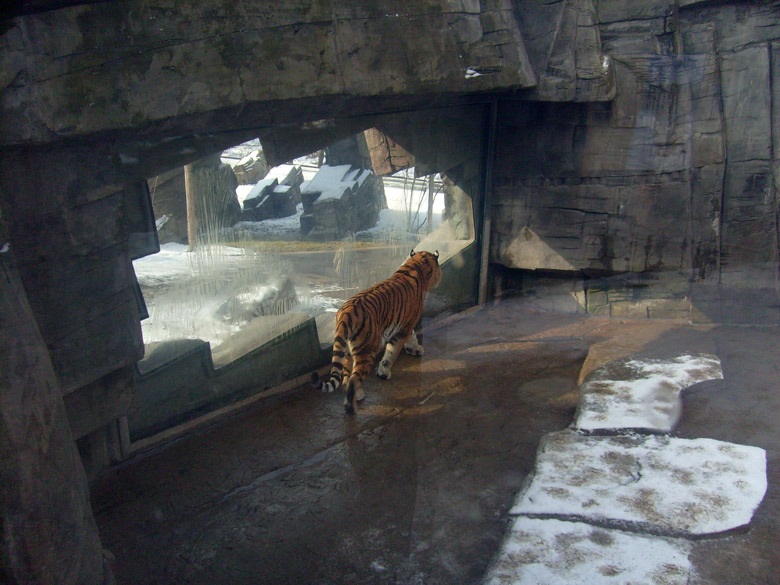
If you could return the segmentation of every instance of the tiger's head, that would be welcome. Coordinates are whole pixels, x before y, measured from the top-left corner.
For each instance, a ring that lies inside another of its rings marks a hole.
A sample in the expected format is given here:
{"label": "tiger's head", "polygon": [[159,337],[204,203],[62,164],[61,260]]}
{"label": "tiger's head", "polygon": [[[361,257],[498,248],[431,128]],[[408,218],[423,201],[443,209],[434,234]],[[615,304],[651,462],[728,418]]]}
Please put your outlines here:
{"label": "tiger's head", "polygon": [[423,287],[427,291],[438,286],[442,277],[442,272],[438,262],[439,252],[432,253],[425,251],[416,252],[412,249],[410,257],[404,264],[404,265],[417,271],[423,278]]}

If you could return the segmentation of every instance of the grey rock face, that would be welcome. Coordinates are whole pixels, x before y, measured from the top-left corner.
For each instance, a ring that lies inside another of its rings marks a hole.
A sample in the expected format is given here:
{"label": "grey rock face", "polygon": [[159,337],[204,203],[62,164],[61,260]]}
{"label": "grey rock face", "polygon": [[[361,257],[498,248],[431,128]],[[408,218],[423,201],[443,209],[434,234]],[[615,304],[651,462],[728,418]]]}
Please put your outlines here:
{"label": "grey rock face", "polygon": [[[533,21],[535,2],[523,2],[517,10],[529,41],[529,56],[539,72],[539,84],[530,97],[551,100],[562,98],[577,101],[575,66],[586,62],[600,43],[600,53],[609,58],[615,79],[614,98],[609,103],[557,104],[504,101],[499,112],[495,189],[492,210],[491,259],[506,266],[531,271],[562,271],[587,277],[625,273],[677,275],[679,283],[692,283],[675,298],[686,301],[694,319],[780,320],[773,291],[778,254],[776,233],[777,211],[773,185],[777,183],[777,103],[780,95],[774,74],[776,45],[780,37],[780,11],[775,3],[705,5],[664,1],[642,3],[604,2],[546,3]],[[718,285],[730,290],[728,298],[754,291],[760,312],[737,313],[713,292]],[[565,32],[575,11],[576,21],[594,32],[589,44],[579,26],[575,34]]]}

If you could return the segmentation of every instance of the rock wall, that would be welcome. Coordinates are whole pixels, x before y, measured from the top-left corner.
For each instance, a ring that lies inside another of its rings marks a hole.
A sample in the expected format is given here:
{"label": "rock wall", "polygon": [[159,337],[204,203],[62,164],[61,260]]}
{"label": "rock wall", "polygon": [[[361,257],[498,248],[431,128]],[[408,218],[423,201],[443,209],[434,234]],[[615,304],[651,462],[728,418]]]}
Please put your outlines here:
{"label": "rock wall", "polygon": [[[690,315],[696,319],[757,320],[780,318],[774,309],[778,254],[776,179],[779,88],[774,74],[780,45],[780,9],[776,3],[614,2],[593,2],[593,15],[604,55],[614,66],[615,96],[611,102],[561,103],[501,100],[498,122],[491,260],[504,266],[533,271],[567,271],[580,278],[602,277],[628,272],[644,275],[647,299],[660,291],[646,284],[669,272],[686,284],[673,295],[677,300],[690,301]],[[648,311],[636,289],[633,294],[640,313]],[[738,303],[749,307],[748,313],[735,314]],[[608,298],[601,312],[612,311]],[[603,277],[597,288],[605,291]],[[518,3],[520,13],[528,3]]]}
{"label": "rock wall", "polygon": [[[7,584],[47,583],[59,585],[107,585],[114,582],[110,569],[104,565],[102,544],[91,512],[87,483],[72,436],[62,399],[62,393],[46,347],[40,334],[19,276],[13,250],[6,243],[0,252],[0,386],[0,501],[2,505],[2,547],[0,551],[0,579]],[[5,224],[0,213],[0,237],[6,242]]]}
{"label": "rock wall", "polygon": [[418,103],[429,105],[437,96],[531,86],[536,82],[509,0],[408,2],[404,0],[352,3],[327,0],[241,4],[228,0],[207,3],[135,0],[127,3],[90,3],[11,20],[0,36],[0,144],[46,143],[68,137],[111,132],[180,135],[221,127],[223,131],[310,120],[381,110],[381,101],[367,102],[367,97],[382,96],[386,103],[408,103],[408,95],[425,95]]}
{"label": "rock wall", "polygon": [[[591,312],[615,315],[687,315],[696,319],[778,322],[776,283],[778,255],[777,206],[780,18],[777,2],[708,2],[692,0],[511,0],[341,3],[334,0],[283,3],[185,2],[133,0],[121,3],[38,3],[0,26],[0,208],[9,225],[7,241],[19,263],[19,274],[57,382],[36,381],[32,386],[62,393],[73,437],[90,443],[128,412],[133,391],[132,371],[142,354],[136,284],[130,263],[136,240],[153,246],[155,238],[131,227],[131,209],[143,213],[141,181],[253,138],[271,136],[269,160],[284,160],[375,126],[415,156],[417,167],[439,170],[459,168],[464,192],[479,193],[483,177],[478,160],[463,148],[460,132],[483,141],[483,112],[451,116],[433,108],[478,103],[490,91],[500,100],[494,146],[491,261],[522,272],[523,278],[567,276],[567,295]],[[84,484],[72,449],[47,451],[53,460],[38,468],[30,445],[73,446],[60,420],[52,436],[31,411],[16,417],[5,403],[1,415],[25,431],[20,440],[2,448],[22,464],[4,468],[11,486],[35,469],[48,486]],[[6,538],[0,553],[26,555],[32,566],[45,562],[31,540],[18,549]],[[83,502],[70,511],[62,507],[62,525],[89,512]],[[80,567],[56,546],[64,572]],[[0,511],[11,516],[19,506],[7,497]],[[461,274],[477,274],[473,254]],[[23,389],[23,371],[9,381]],[[4,307],[2,317],[10,320],[18,310]],[[102,578],[97,557],[91,576]],[[462,292],[465,276],[451,282]]]}
{"label": "rock wall", "polygon": [[188,243],[192,246],[199,242],[219,241],[221,231],[233,225],[240,219],[241,207],[236,194],[237,180],[230,166],[220,162],[219,153],[184,166],[185,187],[187,200]]}

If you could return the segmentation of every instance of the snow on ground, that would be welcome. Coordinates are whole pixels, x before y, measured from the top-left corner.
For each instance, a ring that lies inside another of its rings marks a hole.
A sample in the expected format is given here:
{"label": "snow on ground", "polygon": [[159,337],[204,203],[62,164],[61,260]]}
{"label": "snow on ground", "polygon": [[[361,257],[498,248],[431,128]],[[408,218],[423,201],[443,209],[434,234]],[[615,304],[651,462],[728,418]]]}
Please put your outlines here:
{"label": "snow on ground", "polygon": [[139,283],[142,287],[147,287],[170,283],[172,281],[197,275],[206,262],[218,261],[227,264],[234,264],[242,262],[245,255],[243,250],[228,246],[212,245],[190,253],[188,245],[176,243],[167,243],[161,245],[158,253],[135,260],[133,264]]}
{"label": "snow on ground", "polygon": [[[210,342],[213,348],[217,348],[251,324],[256,337],[262,323],[272,324],[276,332],[280,319],[271,319],[267,312],[283,313],[290,310],[315,315],[334,311],[343,302],[329,297],[317,287],[301,287],[290,290],[288,281],[284,277],[286,268],[278,257],[242,248],[222,245],[204,245],[191,252],[186,245],[168,243],[162,245],[160,252],[134,261],[134,268],[146,300],[149,317],[141,322],[144,343],[150,343],[180,339],[200,339]],[[279,297],[279,292],[285,290],[286,294]]]}
{"label": "snow on ground", "polygon": [[272,219],[256,222],[243,221],[236,224],[232,229],[242,232],[246,238],[285,240],[295,240],[300,239],[300,218],[303,213],[303,207],[300,202],[296,208],[296,214],[287,217]]}
{"label": "snow on ground", "polygon": [[619,434],[598,437],[573,429],[547,434],[540,443],[533,477],[517,497],[510,514],[516,515],[484,580],[485,585],[552,585],[662,583],[673,585],[688,583],[695,571],[689,558],[690,544],[685,538],[711,536],[748,525],[767,491],[766,454],[763,449],[704,438],[687,439],[621,430],[635,425],[652,431],[646,417],[637,419],[634,406],[654,420],[684,388],[700,381],[722,378],[719,358],[709,355],[686,355],[670,360],[631,359],[614,361],[598,369],[581,388],[578,410],[583,414],[589,407],[614,426],[597,428]]}
{"label": "snow on ground", "polygon": [[667,433],[674,427],[680,415],[682,406],[679,394],[685,388],[704,381],[723,378],[720,362],[715,355],[685,355],[672,360],[645,360],[635,359],[609,363],[597,369],[580,388],[580,401],[574,427],[584,430],[648,429]]}
{"label": "snow on ground", "polygon": [[666,585],[687,585],[691,570],[689,559],[690,543],[681,539],[651,537],[591,526],[583,523],[521,518],[514,519],[506,535],[500,554],[494,561],[485,580],[485,585],[613,585],[662,583]]}
{"label": "snow on ground", "polygon": [[766,458],[763,449],[707,439],[686,439],[653,435],[589,436],[570,430],[547,434],[540,446],[533,480],[511,510],[512,514],[554,515],[579,518],[617,526],[633,524],[667,534],[701,535],[731,530],[748,524],[766,491]]}

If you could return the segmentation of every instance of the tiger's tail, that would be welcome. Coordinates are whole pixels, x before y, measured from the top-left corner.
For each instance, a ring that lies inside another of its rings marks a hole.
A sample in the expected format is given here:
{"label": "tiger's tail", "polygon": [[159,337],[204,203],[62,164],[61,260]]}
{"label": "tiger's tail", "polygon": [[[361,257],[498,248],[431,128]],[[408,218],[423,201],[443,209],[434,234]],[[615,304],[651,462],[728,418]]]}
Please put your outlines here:
{"label": "tiger's tail", "polygon": [[347,345],[346,341],[347,333],[347,326],[343,321],[337,324],[333,347],[331,367],[329,375],[321,380],[315,371],[312,375],[312,384],[319,385],[320,391],[331,393],[340,387],[342,382]]}

